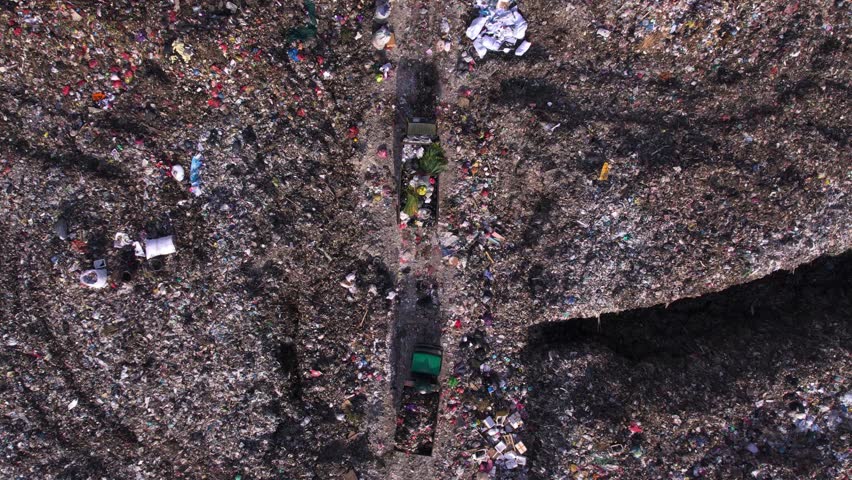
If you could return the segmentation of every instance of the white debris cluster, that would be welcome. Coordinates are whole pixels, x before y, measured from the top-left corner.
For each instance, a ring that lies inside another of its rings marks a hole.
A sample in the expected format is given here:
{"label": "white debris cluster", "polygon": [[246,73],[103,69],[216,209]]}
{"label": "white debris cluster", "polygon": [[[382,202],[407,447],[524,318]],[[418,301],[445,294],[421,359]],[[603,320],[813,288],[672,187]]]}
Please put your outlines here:
{"label": "white debris cluster", "polygon": [[527,22],[518,10],[513,0],[474,0],[475,7],[480,10],[480,16],[473,20],[466,32],[467,37],[473,41],[473,45],[479,58],[483,58],[489,51],[501,51],[505,53],[513,52],[518,56],[525,54],[532,44],[528,41],[524,40],[527,28]]}
{"label": "white debris cluster", "polygon": [[519,413],[515,412],[511,416],[498,415],[495,421],[490,415],[484,420],[481,429],[482,435],[490,441],[491,447],[475,451],[472,457],[479,464],[490,462],[501,464],[504,468],[511,469],[526,465],[527,459],[524,455],[527,451],[526,446],[518,439],[517,432],[522,428],[524,423]]}

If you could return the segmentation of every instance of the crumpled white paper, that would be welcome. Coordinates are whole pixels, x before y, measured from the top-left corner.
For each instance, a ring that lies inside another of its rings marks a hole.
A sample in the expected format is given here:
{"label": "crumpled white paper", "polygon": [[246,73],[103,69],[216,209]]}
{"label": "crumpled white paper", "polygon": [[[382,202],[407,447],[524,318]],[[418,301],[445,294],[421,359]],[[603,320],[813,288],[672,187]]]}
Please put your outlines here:
{"label": "crumpled white paper", "polygon": [[479,2],[475,2],[476,6],[481,8],[485,14],[474,19],[466,31],[466,35],[469,39],[474,40],[473,45],[478,57],[483,58],[490,51],[502,51],[508,53],[514,50],[516,56],[522,56],[531,46],[529,41],[518,42],[525,38],[528,23],[518,10],[517,6],[506,8],[510,3],[506,2],[499,2],[496,7],[484,8]]}

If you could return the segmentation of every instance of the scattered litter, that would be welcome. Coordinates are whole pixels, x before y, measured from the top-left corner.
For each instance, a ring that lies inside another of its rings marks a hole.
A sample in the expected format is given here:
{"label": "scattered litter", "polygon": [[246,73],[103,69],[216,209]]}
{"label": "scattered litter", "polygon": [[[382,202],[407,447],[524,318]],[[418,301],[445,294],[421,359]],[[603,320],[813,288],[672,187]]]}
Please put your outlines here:
{"label": "scattered litter", "polygon": [[120,249],[133,244],[133,242],[128,234],[121,232],[117,232],[114,237],[113,247],[119,249]]}
{"label": "scattered litter", "polygon": [[380,20],[386,20],[390,15],[391,11],[391,7],[390,0],[376,0],[376,6],[375,19]]}
{"label": "scattered litter", "polygon": [[356,275],[354,272],[347,275],[345,279],[340,285],[347,289],[349,293],[354,295],[358,292],[358,288],[355,284],[356,279]]}
{"label": "scattered litter", "polygon": [[287,37],[288,41],[305,41],[316,37],[318,30],[318,24],[317,19],[316,6],[313,0],[304,0],[304,8],[307,18],[306,22],[303,26],[292,28],[288,33]]}

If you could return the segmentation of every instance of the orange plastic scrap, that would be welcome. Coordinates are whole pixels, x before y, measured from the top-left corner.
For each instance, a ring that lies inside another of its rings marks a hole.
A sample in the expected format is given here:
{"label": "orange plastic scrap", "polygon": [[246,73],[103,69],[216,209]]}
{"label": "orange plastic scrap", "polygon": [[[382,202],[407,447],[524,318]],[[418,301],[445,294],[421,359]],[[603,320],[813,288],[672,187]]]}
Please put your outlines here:
{"label": "orange plastic scrap", "polygon": [[606,181],[608,178],[610,170],[610,166],[608,162],[604,162],[598,180],[601,181]]}
{"label": "orange plastic scrap", "polygon": [[98,102],[105,99],[106,98],[106,94],[102,92],[98,91],[99,92],[94,92],[92,95],[92,100],[96,102]]}

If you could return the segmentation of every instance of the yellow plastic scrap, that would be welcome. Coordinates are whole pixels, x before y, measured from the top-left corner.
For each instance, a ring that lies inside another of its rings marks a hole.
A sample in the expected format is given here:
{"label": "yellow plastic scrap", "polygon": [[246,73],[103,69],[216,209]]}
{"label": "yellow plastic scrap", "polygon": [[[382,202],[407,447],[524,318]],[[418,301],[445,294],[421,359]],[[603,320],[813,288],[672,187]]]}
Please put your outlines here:
{"label": "yellow plastic scrap", "polygon": [[[191,54],[186,51],[186,47],[184,43],[179,41],[173,42],[173,50],[185,63],[189,62],[191,58]],[[175,56],[170,57],[173,63],[178,57]]]}
{"label": "yellow plastic scrap", "polygon": [[610,165],[608,162],[604,162],[598,180],[601,181],[606,181],[608,178],[610,170]]}

